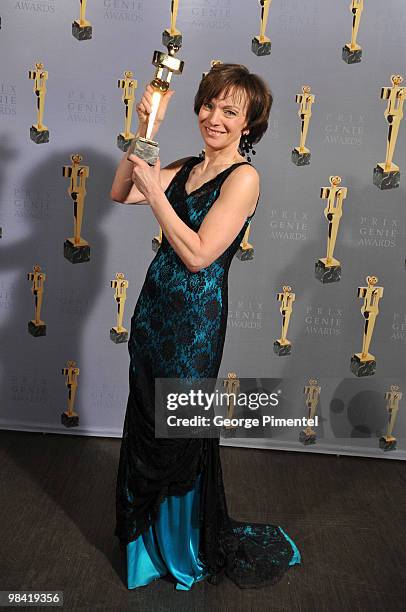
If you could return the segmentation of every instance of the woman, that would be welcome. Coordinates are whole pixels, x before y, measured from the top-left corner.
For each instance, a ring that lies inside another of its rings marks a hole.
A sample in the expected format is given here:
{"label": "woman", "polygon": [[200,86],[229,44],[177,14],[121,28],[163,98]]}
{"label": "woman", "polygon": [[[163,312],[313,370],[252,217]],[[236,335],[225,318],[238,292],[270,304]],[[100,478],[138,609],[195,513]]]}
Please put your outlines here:
{"label": "woman", "polygon": [[[154,378],[217,378],[225,339],[227,312],[227,282],[230,263],[254,214],[259,197],[259,175],[241,154],[260,140],[267,127],[273,97],[263,80],[238,64],[216,64],[201,81],[194,106],[204,144],[204,156],[181,159],[162,169],[159,162],[153,168],[135,155],[120,162],[111,191],[112,199],[125,204],[148,203],[163,231],[161,247],[149,267],[132,319],[129,343],[130,363],[130,390],[124,425],[117,482],[117,523],[115,532],[127,551],[128,588],[142,586],[168,573],[175,577],[177,589],[189,590],[194,583],[207,577],[212,584],[217,584],[224,573],[242,588],[262,586],[277,581],[291,564],[300,563],[300,553],[288,535],[278,526],[237,522],[228,516],[221,470],[218,438],[166,439],[154,437]],[[148,86],[137,108],[139,123],[137,135],[144,136],[151,107],[152,88]],[[164,116],[172,92],[168,91],[162,100],[152,139]]]}

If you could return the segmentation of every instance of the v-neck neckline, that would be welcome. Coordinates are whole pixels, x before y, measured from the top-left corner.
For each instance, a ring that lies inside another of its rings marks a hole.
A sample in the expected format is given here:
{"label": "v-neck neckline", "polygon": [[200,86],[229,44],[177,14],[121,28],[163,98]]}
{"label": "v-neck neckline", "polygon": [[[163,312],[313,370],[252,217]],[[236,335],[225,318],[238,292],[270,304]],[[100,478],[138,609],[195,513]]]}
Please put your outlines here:
{"label": "v-neck neckline", "polygon": [[197,162],[190,167],[188,174],[187,172],[186,178],[183,184],[183,190],[186,196],[189,197],[199,191],[204,187],[209,184],[216,179],[225,172],[231,169],[233,166],[242,164],[249,163],[244,161],[238,162],[233,163],[229,168],[226,168],[207,181],[205,182],[197,188],[188,193],[186,189],[186,184],[190,175],[190,173],[193,167],[199,163],[199,158],[197,158]]}

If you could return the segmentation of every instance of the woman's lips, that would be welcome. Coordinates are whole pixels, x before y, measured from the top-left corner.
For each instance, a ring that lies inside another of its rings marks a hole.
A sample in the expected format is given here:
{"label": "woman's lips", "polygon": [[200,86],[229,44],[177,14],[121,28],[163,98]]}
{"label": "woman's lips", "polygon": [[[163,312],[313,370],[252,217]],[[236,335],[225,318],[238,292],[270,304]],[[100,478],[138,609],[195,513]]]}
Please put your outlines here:
{"label": "woman's lips", "polygon": [[210,135],[217,136],[217,135],[225,133],[226,132],[221,132],[217,130],[213,130],[210,128],[206,126],[205,125],[207,133]]}

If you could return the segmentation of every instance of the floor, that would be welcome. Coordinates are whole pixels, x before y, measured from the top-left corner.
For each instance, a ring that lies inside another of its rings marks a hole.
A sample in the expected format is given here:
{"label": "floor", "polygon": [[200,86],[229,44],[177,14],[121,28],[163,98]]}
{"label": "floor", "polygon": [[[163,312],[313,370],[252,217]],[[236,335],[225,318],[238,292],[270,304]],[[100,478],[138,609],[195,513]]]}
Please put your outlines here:
{"label": "floor", "polygon": [[297,544],[302,555],[302,564],[294,566],[274,587],[242,591],[226,578],[218,588],[202,581],[189,592],[176,591],[171,581],[162,579],[146,587],[129,591],[126,587],[125,562],[118,541],[113,534],[115,523],[115,484],[120,445],[119,439],[0,431],[0,542],[0,590],[59,590],[64,592],[64,610],[99,610],[176,611],[183,605],[190,611],[230,612],[273,611],[333,612],[378,611],[392,612],[406,610],[406,588],[403,573],[406,561],[406,469],[405,462],[279,451],[221,448],[223,471],[230,516],[242,520],[280,524]]}

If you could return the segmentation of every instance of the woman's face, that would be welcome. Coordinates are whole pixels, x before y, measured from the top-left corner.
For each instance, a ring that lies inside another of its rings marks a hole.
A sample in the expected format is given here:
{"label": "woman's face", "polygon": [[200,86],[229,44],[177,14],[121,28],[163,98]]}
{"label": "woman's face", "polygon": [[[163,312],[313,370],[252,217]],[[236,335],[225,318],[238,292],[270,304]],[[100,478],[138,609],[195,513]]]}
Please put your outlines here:
{"label": "woman's face", "polygon": [[198,117],[200,131],[205,142],[206,146],[216,150],[220,150],[234,143],[238,146],[242,132],[246,125],[246,99],[244,94],[238,95],[230,91],[227,97],[224,97],[224,93],[220,93],[218,97],[211,100],[201,106]]}

